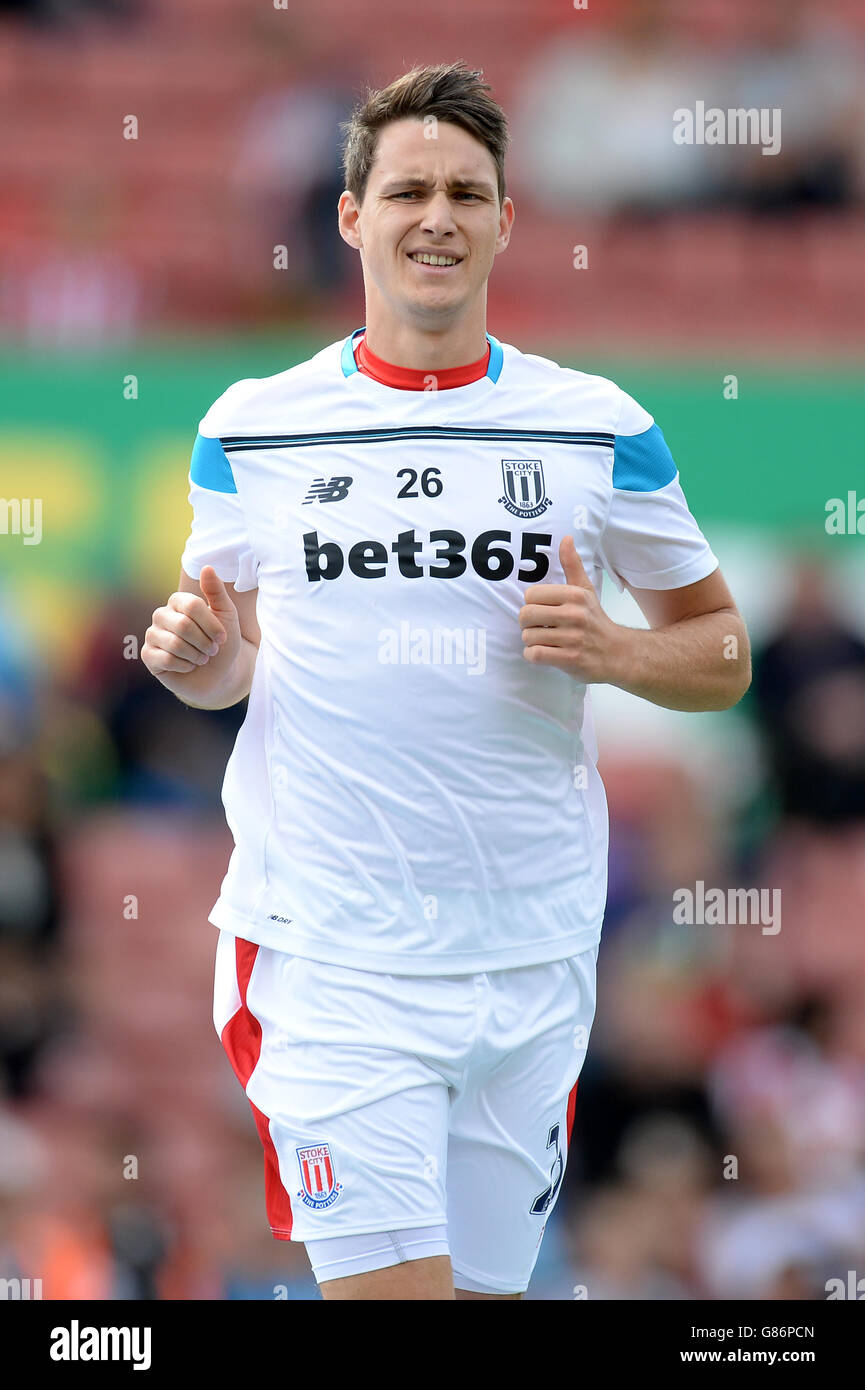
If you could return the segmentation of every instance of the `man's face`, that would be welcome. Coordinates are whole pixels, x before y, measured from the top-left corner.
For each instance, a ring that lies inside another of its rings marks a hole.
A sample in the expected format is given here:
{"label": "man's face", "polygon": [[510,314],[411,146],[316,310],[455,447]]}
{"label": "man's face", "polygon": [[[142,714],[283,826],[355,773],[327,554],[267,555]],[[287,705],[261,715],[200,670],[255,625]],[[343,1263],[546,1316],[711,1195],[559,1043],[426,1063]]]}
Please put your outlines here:
{"label": "man's face", "polygon": [[[341,232],[345,240],[360,250],[368,293],[377,293],[399,312],[415,320],[454,320],[482,295],[496,255],[507,246],[515,209],[509,197],[499,207],[495,163],[488,149],[465,130],[450,123],[407,119],[388,124],[379,133],[377,149],[360,209],[350,193],[343,193],[339,203]],[[455,264],[429,265],[418,258],[425,253],[455,259]]]}

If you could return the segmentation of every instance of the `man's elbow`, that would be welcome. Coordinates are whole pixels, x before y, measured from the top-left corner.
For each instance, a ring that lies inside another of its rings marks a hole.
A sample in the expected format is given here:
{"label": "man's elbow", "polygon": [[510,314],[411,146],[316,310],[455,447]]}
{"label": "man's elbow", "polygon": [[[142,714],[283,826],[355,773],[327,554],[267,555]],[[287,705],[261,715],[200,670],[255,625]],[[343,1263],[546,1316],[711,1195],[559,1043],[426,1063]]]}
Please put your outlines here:
{"label": "man's elbow", "polygon": [[740,702],[750,687],[752,678],[751,666],[749,660],[745,673],[732,687],[723,705],[718,707],[722,709],[728,709],[733,707]]}
{"label": "man's elbow", "polygon": [[733,668],[728,674],[721,696],[722,703],[714,707],[723,710],[731,708],[740,702],[750,687],[752,680],[752,668],[750,651],[746,644],[745,651],[737,659]]}
{"label": "man's elbow", "polygon": [[722,694],[723,703],[718,705],[717,709],[729,709],[738,703],[744,696],[750,687],[752,679],[751,651],[748,633],[741,615],[735,609],[732,629],[723,636],[723,656],[729,667]]}

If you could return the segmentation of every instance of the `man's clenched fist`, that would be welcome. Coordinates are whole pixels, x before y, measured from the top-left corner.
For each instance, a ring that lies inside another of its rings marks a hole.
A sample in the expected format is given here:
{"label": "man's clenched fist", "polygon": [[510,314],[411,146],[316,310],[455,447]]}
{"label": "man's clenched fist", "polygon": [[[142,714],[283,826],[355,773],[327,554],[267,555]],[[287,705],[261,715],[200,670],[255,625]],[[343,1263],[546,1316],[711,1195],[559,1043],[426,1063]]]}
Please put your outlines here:
{"label": "man's clenched fist", "polygon": [[232,666],[240,650],[242,639],[237,610],[223,582],[209,564],[202,568],[198,583],[203,596],[181,591],[172,594],[165,605],[154,611],[152,624],[147,630],[141,656],[147,668],[158,678],[170,673],[187,674],[211,663],[226,671]]}

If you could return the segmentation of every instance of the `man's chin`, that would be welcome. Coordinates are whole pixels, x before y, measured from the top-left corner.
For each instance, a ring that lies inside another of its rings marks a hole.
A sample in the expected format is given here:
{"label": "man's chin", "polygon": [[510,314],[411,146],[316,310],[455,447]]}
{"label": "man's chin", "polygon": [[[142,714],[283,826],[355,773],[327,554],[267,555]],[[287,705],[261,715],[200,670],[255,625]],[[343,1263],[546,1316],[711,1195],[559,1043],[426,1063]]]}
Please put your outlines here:
{"label": "man's chin", "polygon": [[443,284],[429,284],[425,286],[410,286],[405,296],[406,300],[414,305],[428,307],[432,310],[452,311],[467,307],[473,296],[466,291],[465,285],[460,287]]}

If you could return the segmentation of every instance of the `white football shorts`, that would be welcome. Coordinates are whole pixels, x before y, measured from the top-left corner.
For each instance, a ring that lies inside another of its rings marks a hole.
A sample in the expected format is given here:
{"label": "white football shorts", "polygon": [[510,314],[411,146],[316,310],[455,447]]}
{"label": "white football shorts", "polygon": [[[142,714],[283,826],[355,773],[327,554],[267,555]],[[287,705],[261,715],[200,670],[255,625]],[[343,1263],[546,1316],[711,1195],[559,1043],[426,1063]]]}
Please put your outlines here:
{"label": "white football shorts", "polygon": [[558,1197],[567,1158],[579,1077],[595,1013],[597,946],[556,962],[483,973],[429,977],[370,972],[308,959],[258,945],[220,930],[215,963],[214,1026],[251,1105],[265,1153],[265,1195],[268,1220],[275,1238],[305,1242],[318,1282],[434,1254],[450,1254],[456,1287],[494,1293],[519,1293],[527,1288],[547,1220]]}

